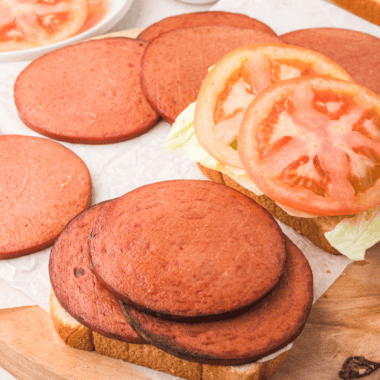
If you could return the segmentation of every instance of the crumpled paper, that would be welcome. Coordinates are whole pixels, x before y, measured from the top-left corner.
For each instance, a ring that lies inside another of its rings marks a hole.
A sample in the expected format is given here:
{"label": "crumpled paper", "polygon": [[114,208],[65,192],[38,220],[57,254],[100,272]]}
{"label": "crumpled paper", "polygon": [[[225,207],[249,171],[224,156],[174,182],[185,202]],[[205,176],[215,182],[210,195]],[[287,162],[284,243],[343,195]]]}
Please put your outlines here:
{"label": "crumpled paper", "polygon": [[[82,158],[88,167],[91,174],[93,187],[92,204],[117,197],[140,186],[154,182],[175,179],[205,179],[193,161],[164,152],[165,142],[171,126],[162,120],[150,131],[144,135],[130,141],[101,146],[62,143]],[[339,27],[361,31],[380,37],[380,28],[351,14],[324,0],[220,0],[210,10],[223,10],[243,13],[267,23],[276,33],[281,34],[298,29],[313,27]],[[38,253],[14,259],[0,261],[0,308],[37,304],[47,312],[50,287],[48,264],[50,249],[46,249]],[[345,257],[330,255],[313,246],[305,239],[286,226],[282,226],[285,232],[306,255],[312,267],[315,280],[315,299],[321,296],[331,285],[351,261]],[[16,77],[29,62],[19,62],[0,65],[0,134],[16,134],[41,136],[25,126],[18,117],[13,100],[13,85]],[[135,367],[149,378],[159,380],[175,378],[152,370]]]}

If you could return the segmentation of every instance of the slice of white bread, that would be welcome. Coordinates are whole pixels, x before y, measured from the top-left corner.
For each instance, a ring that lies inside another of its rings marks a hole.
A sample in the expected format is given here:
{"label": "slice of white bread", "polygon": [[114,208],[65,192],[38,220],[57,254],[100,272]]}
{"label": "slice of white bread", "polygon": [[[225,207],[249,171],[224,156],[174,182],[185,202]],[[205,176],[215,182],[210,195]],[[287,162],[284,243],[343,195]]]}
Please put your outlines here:
{"label": "slice of white bread", "polygon": [[239,191],[253,199],[273,215],[277,219],[283,223],[293,228],[294,230],[308,238],[313,244],[330,253],[340,255],[339,251],[332,247],[325,236],[325,232],[332,231],[339,222],[348,216],[331,216],[327,217],[321,216],[313,218],[294,217],[288,214],[271,199],[265,195],[258,196],[240,185],[228,176],[222,173],[212,169],[210,169],[198,163],[198,165],[203,174],[213,181],[219,183],[224,184]]}
{"label": "slice of white bread", "polygon": [[361,1],[353,0],[333,0],[331,1],[350,12],[370,22],[380,26],[380,0],[359,0]]}
{"label": "slice of white bread", "polygon": [[287,355],[287,351],[270,360],[261,363],[257,362],[241,366],[215,366],[195,363],[180,359],[164,352],[154,346],[147,344],[137,344],[127,343],[106,337],[84,326],[75,319],[69,314],[65,310],[59,303],[52,290],[50,294],[50,313],[55,330],[64,343],[74,348],[91,351],[125,361],[160,371],[189,380],[267,380],[276,372]]}

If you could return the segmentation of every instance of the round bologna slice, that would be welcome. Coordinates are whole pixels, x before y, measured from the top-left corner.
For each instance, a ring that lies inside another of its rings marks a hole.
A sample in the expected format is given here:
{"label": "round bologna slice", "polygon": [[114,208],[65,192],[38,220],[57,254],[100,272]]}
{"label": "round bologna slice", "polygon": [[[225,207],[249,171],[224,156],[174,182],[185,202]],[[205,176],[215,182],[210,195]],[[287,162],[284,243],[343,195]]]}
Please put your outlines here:
{"label": "round bologna slice", "polygon": [[2,135],[0,141],[0,259],[11,258],[39,251],[51,245],[68,222],[76,215],[88,207],[91,195],[91,181],[89,172],[84,162],[71,151],[60,144],[46,139],[34,137],[13,135]]}
{"label": "round bologna slice", "polygon": [[23,70],[15,82],[14,91],[15,104],[20,118],[29,128],[54,139],[76,143],[103,144],[126,140],[138,136],[150,129],[159,118],[145,98],[141,90],[139,73],[142,54],[146,48],[147,42],[126,38],[106,38],[82,43],[64,48],[48,54],[34,61]]}
{"label": "round bologna slice", "polygon": [[359,213],[380,203],[380,97],[365,88],[353,83],[325,77],[309,77],[292,79],[275,84],[258,95],[246,110],[239,132],[239,154],[245,170],[248,175],[264,194],[283,205],[316,215],[343,215]]}
{"label": "round bologna slice", "polygon": [[110,202],[105,202],[96,205],[76,216],[64,229],[55,243],[50,254],[49,271],[52,288],[56,297],[63,308],[72,316],[85,326],[105,336],[131,343],[144,343],[143,339],[137,334],[124,317],[116,298],[107,291],[99,282],[90,270],[89,266],[88,245],[88,237],[95,219],[99,213]]}
{"label": "round bologna slice", "polygon": [[336,28],[312,28],[295,31],[285,34],[280,37],[287,43],[311,49],[325,55],[334,61],[347,71],[356,83],[365,87],[380,95],[380,39],[374,36],[364,33],[356,31]]}
{"label": "round bologna slice", "polygon": [[143,31],[138,37],[140,39],[151,41],[159,35],[172,30],[177,29],[200,26],[220,25],[233,26],[258,30],[274,35],[277,34],[268,26],[260,21],[243,14],[220,11],[210,11],[206,12],[196,12],[178,15],[166,18],[155,23]]}
{"label": "round bologna slice", "polygon": [[285,258],[285,246],[281,230],[270,214],[247,197],[232,189],[207,181],[178,180],[157,183],[138,188],[114,201],[99,215],[94,224],[89,241],[90,257],[95,275],[116,297],[137,307],[170,318],[202,317],[224,313],[244,307],[260,298],[273,288],[282,274]]}
{"label": "round bologna slice", "polygon": [[18,0],[2,0],[0,4],[0,51],[9,51],[27,49],[49,44],[57,42],[71,37],[77,33],[87,19],[87,0],[36,0],[32,1]]}
{"label": "round bologna slice", "polygon": [[[198,323],[188,323],[177,321],[165,321],[123,304],[126,317],[138,332],[150,343],[171,354],[190,361],[219,365],[239,365],[252,362],[277,351],[289,344],[300,334],[307,320],[313,302],[313,279],[310,267],[302,252],[292,243],[287,238],[287,258],[284,274],[275,289],[251,308],[243,313],[231,318],[217,321]],[[250,287],[250,281],[245,284]]]}
{"label": "round bologna slice", "polygon": [[297,77],[301,77],[313,75],[325,75],[345,80],[352,81],[349,75],[339,66],[331,60],[320,54],[304,48],[282,44],[257,44],[240,48],[230,53],[220,60],[208,74],[202,85],[198,98],[196,107],[194,125],[198,140],[211,155],[224,163],[235,167],[242,168],[238,153],[238,133],[242,118],[245,110],[256,95],[269,86],[281,80]]}
{"label": "round bologna slice", "polygon": [[242,46],[260,42],[279,43],[283,42],[276,36],[257,30],[228,26],[217,26],[202,26],[190,28],[177,29],[163,34],[154,39],[148,46],[143,57],[141,74],[143,91],[152,105],[162,117],[172,124],[176,118],[188,105],[196,100],[203,80],[207,74],[209,68],[230,51]]}

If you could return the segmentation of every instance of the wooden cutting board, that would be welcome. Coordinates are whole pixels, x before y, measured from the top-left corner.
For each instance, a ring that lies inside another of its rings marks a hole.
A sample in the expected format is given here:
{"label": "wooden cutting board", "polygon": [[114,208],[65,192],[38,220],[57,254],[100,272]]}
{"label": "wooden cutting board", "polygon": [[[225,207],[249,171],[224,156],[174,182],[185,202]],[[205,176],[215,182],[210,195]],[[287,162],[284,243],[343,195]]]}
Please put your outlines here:
{"label": "wooden cutting board", "polygon": [[324,295],[314,305],[306,327],[293,346],[289,354],[278,371],[270,380],[351,380],[359,378],[366,380],[380,380],[380,244],[367,252],[366,260],[350,264],[342,274]]}
{"label": "wooden cutting board", "polygon": [[[339,378],[339,372],[343,370],[348,359],[352,358],[348,365],[353,374],[368,372],[368,376],[362,377],[366,380],[380,379],[380,336],[380,260],[371,255],[364,261],[350,264],[336,282],[314,306],[305,330],[296,341],[287,358],[277,373],[271,380],[352,380],[358,377],[343,374]],[[56,334],[49,315],[37,306],[0,310],[0,365],[20,380],[140,380],[147,379],[128,364],[93,352],[82,351],[66,346]]]}
{"label": "wooden cutting board", "polygon": [[[380,326],[380,243],[368,252],[366,261],[350,264],[342,275],[313,307],[308,323],[279,370],[271,380],[353,380],[364,374],[363,380],[380,380]],[[65,345],[56,334],[49,315],[37,306],[25,307],[0,310],[0,365],[21,380],[147,380],[147,377],[139,373],[127,363],[91,352],[77,350]],[[141,29],[113,33],[112,36],[120,36],[135,37],[140,33]]]}

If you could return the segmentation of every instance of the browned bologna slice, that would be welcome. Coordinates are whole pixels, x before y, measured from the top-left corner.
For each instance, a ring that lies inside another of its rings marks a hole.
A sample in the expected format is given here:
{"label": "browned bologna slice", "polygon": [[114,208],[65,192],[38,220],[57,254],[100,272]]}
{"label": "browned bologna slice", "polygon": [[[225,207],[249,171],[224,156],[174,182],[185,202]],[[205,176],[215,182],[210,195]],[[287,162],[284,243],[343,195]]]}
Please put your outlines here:
{"label": "browned bologna slice", "polygon": [[96,219],[90,236],[89,249],[94,273],[115,296],[140,308],[171,318],[203,317],[232,311],[244,307],[260,298],[273,288],[282,274],[286,255],[283,235],[273,217],[249,198],[232,189],[208,181],[179,180],[156,183],[139,188],[115,200]]}
{"label": "browned bologna slice", "polygon": [[137,331],[149,342],[167,352],[184,359],[208,364],[223,365],[238,365],[252,362],[277,351],[286,346],[300,334],[307,320],[311,308],[313,297],[313,281],[311,269],[306,259],[296,246],[287,239],[287,258],[284,274],[275,289],[250,309],[242,314],[232,318],[211,322],[191,323],[163,320],[132,308],[124,304],[123,308],[127,318]]}
{"label": "browned bologna slice", "polygon": [[102,209],[107,206],[109,202],[105,202],[94,206],[75,217],[64,229],[52,249],[49,264],[49,273],[53,291],[61,306],[72,316],[85,326],[105,336],[131,343],[144,343],[143,339],[137,334],[124,317],[116,298],[107,291],[99,282],[90,270],[89,266],[88,245],[88,239],[94,220]]}
{"label": "browned bologna slice", "polygon": [[290,44],[304,47],[318,52],[326,56],[334,61],[342,67],[352,78],[357,83],[367,88],[380,95],[380,39],[374,36],[364,33],[356,31],[336,28],[311,28],[291,32],[280,36],[285,42]]}
{"label": "browned bologna slice", "polygon": [[139,73],[142,55],[148,42],[125,38],[109,38],[86,42],[64,48],[48,54],[36,60],[26,67],[17,78],[14,88],[14,97],[17,110],[22,121],[30,128],[42,134],[55,139],[74,143],[105,144],[131,139],[149,130],[158,121],[158,116],[148,103],[141,90]]}
{"label": "browned bologna slice", "polygon": [[258,30],[227,26],[217,26],[213,25],[172,30],[159,36],[150,42],[143,56],[141,74],[143,90],[150,103],[162,117],[172,124],[176,118],[188,105],[196,100],[203,80],[206,76],[208,69],[229,52],[244,45],[259,43],[284,43],[281,39],[273,35]]}
{"label": "browned bologna slice", "polygon": [[43,138],[17,135],[2,135],[0,141],[0,259],[11,258],[36,252],[48,247],[53,243],[67,223],[75,216],[88,207],[91,196],[91,181],[90,174],[84,162],[74,153],[60,144]]}
{"label": "browned bologna slice", "polygon": [[194,12],[185,14],[177,15],[160,20],[144,30],[138,37],[140,39],[151,41],[159,35],[166,32],[176,29],[199,26],[220,25],[233,26],[258,30],[274,35],[277,35],[267,24],[243,14],[221,11],[208,11],[206,12]]}

